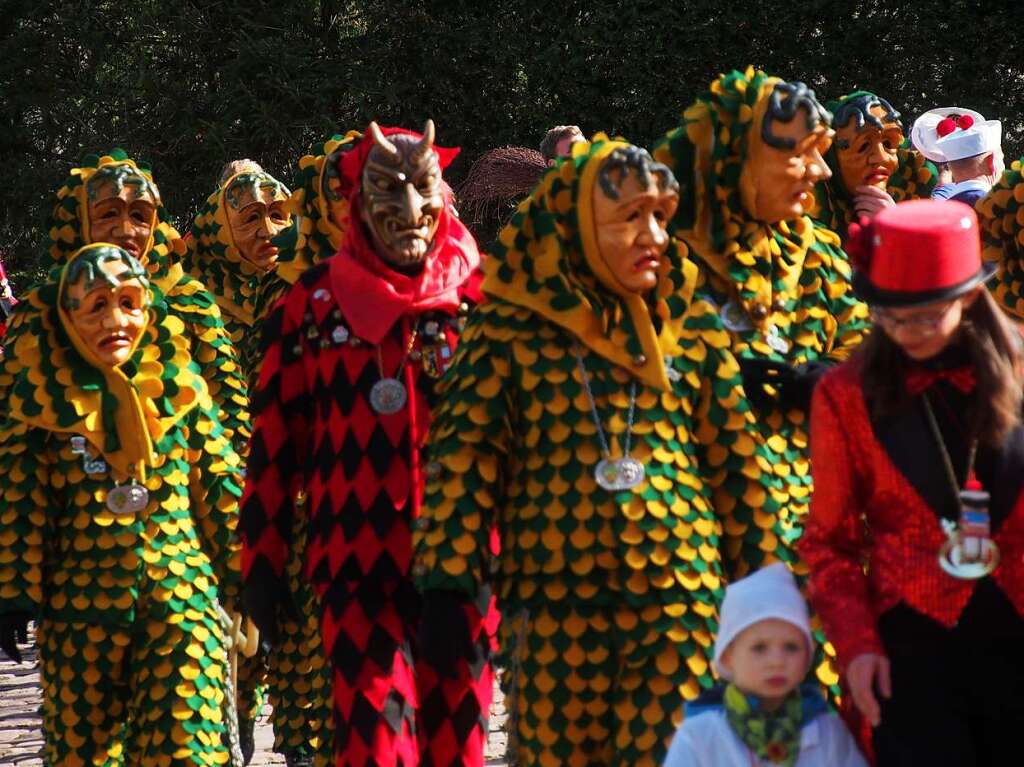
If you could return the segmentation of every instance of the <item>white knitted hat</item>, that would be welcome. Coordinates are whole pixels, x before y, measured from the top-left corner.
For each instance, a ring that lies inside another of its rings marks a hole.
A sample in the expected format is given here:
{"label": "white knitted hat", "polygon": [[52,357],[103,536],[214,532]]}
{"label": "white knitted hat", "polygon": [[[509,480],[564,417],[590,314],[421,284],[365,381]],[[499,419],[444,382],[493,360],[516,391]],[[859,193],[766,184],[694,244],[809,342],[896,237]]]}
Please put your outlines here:
{"label": "white knitted hat", "polygon": [[741,632],[758,622],[769,619],[782,620],[798,628],[805,636],[809,648],[808,663],[813,657],[814,645],[810,630],[808,607],[792,575],[784,564],[778,563],[761,569],[727,587],[721,610],[720,628],[715,643],[714,662],[720,677],[728,679],[727,674],[721,666],[721,658],[725,651]]}

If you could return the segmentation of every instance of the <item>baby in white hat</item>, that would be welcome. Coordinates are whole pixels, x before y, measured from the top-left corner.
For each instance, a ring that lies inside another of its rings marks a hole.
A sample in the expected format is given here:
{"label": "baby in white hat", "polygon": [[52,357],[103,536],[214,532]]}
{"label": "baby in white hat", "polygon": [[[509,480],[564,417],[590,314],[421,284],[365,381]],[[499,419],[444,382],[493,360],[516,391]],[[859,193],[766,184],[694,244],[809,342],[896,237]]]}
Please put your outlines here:
{"label": "baby in white hat", "polygon": [[686,706],[685,719],[674,738],[664,767],[766,767],[774,764],[789,767],[866,767],[866,763],[842,721],[830,711],[815,684],[801,686],[813,659],[813,646],[806,603],[786,565],[775,563],[729,586],[721,610],[720,630],[716,640],[714,662],[723,683]]}

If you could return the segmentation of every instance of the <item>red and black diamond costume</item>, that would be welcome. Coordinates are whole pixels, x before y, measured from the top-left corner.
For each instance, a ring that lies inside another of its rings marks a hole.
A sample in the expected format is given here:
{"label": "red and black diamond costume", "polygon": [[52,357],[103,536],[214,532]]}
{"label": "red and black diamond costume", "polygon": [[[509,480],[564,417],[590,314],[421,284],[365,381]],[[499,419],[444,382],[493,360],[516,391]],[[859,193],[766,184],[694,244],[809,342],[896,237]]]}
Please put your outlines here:
{"label": "red and black diamond costume", "polygon": [[[244,578],[265,580],[268,573],[282,585],[294,514],[309,514],[305,570],[322,604],[321,629],[325,650],[333,665],[337,765],[481,765],[493,677],[486,659],[494,629],[473,605],[464,606],[475,637],[474,657],[462,659],[456,678],[444,679],[418,659],[414,641],[420,614],[420,598],[412,585],[412,530],[418,516],[425,479],[423,452],[436,386],[451,357],[468,303],[475,298],[479,255],[473,237],[455,216],[449,199],[440,217],[437,233],[421,274],[411,278],[388,269],[373,250],[362,225],[349,226],[338,255],[306,271],[263,325],[268,344],[253,402],[254,423],[241,525]],[[368,138],[338,161],[357,223],[360,179],[373,139]],[[386,376],[400,380],[409,394],[406,404],[393,414],[378,414],[370,403],[371,388]],[[435,148],[443,168],[454,155]],[[306,502],[298,508],[293,500],[300,490]],[[385,135],[409,132],[386,128]]]}

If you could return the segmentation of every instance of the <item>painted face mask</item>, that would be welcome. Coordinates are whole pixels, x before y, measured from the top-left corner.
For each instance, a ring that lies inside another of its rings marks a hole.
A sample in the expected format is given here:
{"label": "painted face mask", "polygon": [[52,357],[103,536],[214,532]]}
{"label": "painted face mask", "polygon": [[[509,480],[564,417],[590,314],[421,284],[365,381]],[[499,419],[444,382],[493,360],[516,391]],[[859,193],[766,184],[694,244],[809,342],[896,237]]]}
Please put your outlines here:
{"label": "painted face mask", "polygon": [[277,260],[278,249],[271,240],[290,225],[291,219],[285,208],[288,193],[285,187],[268,174],[246,172],[233,177],[225,190],[226,214],[233,242],[241,257],[263,270],[270,269]]}
{"label": "painted face mask", "polygon": [[642,293],[654,288],[657,283],[660,262],[669,244],[666,228],[678,205],[678,187],[666,166],[650,162],[650,157],[641,148],[630,146],[613,153],[605,162],[593,191],[594,221],[598,250],[612,276],[621,288],[633,293]]}
{"label": "painted face mask", "polygon": [[361,214],[376,252],[382,260],[397,271],[414,272],[420,268],[432,245],[441,213],[445,205],[441,170],[437,155],[432,150],[434,135],[433,122],[428,122],[421,140],[400,133],[386,138],[372,122],[369,130],[374,142],[364,166],[361,188]]}
{"label": "painted face mask", "polygon": [[133,164],[106,165],[90,177],[86,185],[88,204],[89,238],[90,242],[109,242],[121,247],[137,259],[142,259],[149,249],[156,218],[158,195],[150,180]]}
{"label": "painted face mask", "polygon": [[830,117],[804,83],[780,83],[774,86],[770,94],[756,106],[762,112],[759,131],[749,136],[748,155],[743,167],[740,186],[744,207],[753,218],[770,224],[797,219],[809,212],[814,204],[813,190],[816,183],[832,176],[823,156],[831,146],[834,134],[829,125]]}
{"label": "painted face mask", "polygon": [[129,359],[148,323],[149,291],[145,268],[125,250],[104,243],[86,249],[66,267],[61,283],[60,300],[62,319],[77,338],[82,348],[93,361],[109,367],[117,367]]}
{"label": "painted face mask", "polygon": [[871,94],[865,93],[846,100],[834,111],[834,124],[836,128],[836,138],[834,148],[842,184],[848,194],[853,194],[858,186],[873,186],[886,191],[890,177],[896,172],[899,162],[897,150],[905,140],[899,114],[887,101]]}

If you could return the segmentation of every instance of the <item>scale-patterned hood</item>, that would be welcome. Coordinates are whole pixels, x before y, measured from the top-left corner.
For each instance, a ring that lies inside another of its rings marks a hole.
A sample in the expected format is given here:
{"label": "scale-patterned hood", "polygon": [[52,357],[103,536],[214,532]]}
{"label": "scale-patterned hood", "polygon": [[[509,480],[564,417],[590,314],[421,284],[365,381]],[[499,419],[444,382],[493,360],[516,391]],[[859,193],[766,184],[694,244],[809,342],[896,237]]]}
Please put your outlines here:
{"label": "scale-patterned hood", "polygon": [[502,230],[493,254],[484,260],[483,293],[526,308],[578,336],[582,343],[610,361],[634,371],[644,383],[664,391],[670,390],[658,336],[671,331],[671,320],[683,316],[695,283],[695,271],[674,239],[662,260],[657,288],[647,297],[610,287],[618,284],[597,248],[592,199],[602,162],[616,149],[630,146],[598,134],[592,143],[577,142],[571,155],[550,168],[532,194],[520,204],[510,223]]}
{"label": "scale-patterned hood", "polygon": [[290,191],[272,176],[262,171],[255,172],[250,170],[233,175],[209,197],[192,224],[188,255],[185,259],[185,269],[194,278],[206,286],[214,296],[223,313],[232,318],[249,326],[253,325],[257,290],[262,280],[269,270],[262,269],[244,257],[235,245],[226,210],[230,190],[239,183],[252,184],[259,188],[273,187],[276,199],[286,199]]}
{"label": "scale-patterned hood", "polygon": [[91,357],[60,306],[59,297],[69,265],[88,251],[112,246],[102,243],[85,246],[72,254],[65,266],[55,269],[47,282],[28,292],[23,301],[35,310],[28,316],[28,332],[19,333],[1,376],[8,381],[7,417],[50,432],[84,436],[112,467],[143,480],[146,466],[152,465],[152,445],[197,405],[209,400],[208,390],[190,356],[183,321],[167,313],[166,304],[156,303],[149,308],[149,321],[128,361],[116,368],[106,366]]}

